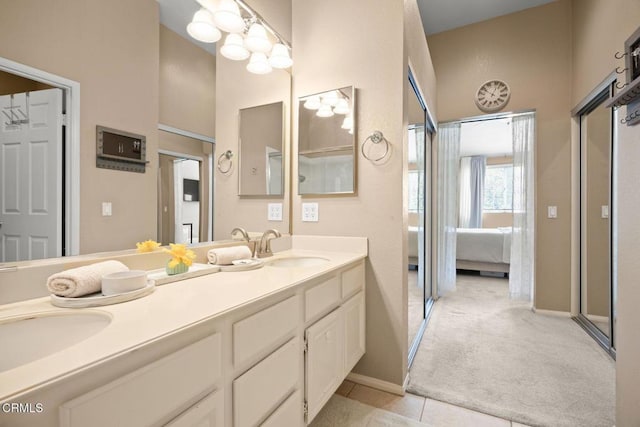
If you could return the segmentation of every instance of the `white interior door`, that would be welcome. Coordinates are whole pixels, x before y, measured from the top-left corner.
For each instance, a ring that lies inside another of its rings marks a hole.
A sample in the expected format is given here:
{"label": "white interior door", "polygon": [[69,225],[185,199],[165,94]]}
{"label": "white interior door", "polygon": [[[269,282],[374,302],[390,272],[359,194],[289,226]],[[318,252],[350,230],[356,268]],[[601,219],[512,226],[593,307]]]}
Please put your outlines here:
{"label": "white interior door", "polygon": [[[63,153],[62,106],[63,93],[60,88],[19,94],[0,96],[1,121],[0,130],[0,261],[7,262],[62,256],[62,157]],[[22,120],[28,118],[28,123],[17,123],[10,120]]]}

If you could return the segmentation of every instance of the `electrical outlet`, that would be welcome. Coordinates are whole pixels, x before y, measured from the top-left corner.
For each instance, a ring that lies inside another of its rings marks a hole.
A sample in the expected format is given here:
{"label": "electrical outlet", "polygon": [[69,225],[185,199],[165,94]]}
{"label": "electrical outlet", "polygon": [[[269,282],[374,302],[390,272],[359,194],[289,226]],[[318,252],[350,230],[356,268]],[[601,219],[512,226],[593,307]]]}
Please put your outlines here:
{"label": "electrical outlet", "polygon": [[548,218],[552,219],[556,219],[557,217],[557,206],[548,206]]}
{"label": "electrical outlet", "polygon": [[112,203],[110,202],[102,202],[102,216],[112,216]]}
{"label": "electrical outlet", "polygon": [[302,203],[302,222],[318,222],[318,212],[319,208],[318,207],[318,203]]}
{"label": "electrical outlet", "polygon": [[282,221],[283,216],[282,207],[282,203],[268,203],[268,221]]}

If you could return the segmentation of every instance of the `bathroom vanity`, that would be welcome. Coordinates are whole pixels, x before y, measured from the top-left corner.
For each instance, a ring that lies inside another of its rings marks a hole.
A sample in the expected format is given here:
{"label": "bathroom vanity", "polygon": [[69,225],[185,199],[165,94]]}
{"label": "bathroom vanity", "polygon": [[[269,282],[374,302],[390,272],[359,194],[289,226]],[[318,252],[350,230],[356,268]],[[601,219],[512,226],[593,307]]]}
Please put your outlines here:
{"label": "bathroom vanity", "polygon": [[9,317],[45,313],[99,313],[110,317],[110,323],[88,338],[62,350],[0,373],[0,405],[20,403],[24,413],[0,411],[0,426],[185,426],[305,426],[312,420],[365,352],[365,259],[367,255],[366,239],[350,238],[338,246],[330,238],[295,237],[292,249],[276,253],[261,269],[239,272],[221,272],[160,286],[149,296],[125,303],[93,309],[62,309],[51,306],[46,297],[0,306],[0,325]]}

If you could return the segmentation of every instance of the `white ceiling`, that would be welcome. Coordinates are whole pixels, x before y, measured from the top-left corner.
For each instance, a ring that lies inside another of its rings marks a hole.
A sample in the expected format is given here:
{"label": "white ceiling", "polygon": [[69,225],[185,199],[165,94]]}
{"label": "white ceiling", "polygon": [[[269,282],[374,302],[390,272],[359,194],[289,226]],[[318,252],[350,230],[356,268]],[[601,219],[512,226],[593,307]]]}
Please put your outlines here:
{"label": "white ceiling", "polygon": [[488,157],[508,156],[512,155],[513,150],[512,143],[512,135],[511,118],[498,119],[470,122],[462,122],[461,127],[460,156],[484,155]]}
{"label": "white ceiling", "polygon": [[424,28],[427,35],[433,34],[508,14],[549,3],[556,0],[417,0]]}
{"label": "white ceiling", "polygon": [[186,39],[214,55],[216,51],[216,43],[204,43],[197,41],[190,37],[186,31],[186,26],[192,19],[194,14],[200,7],[198,3],[194,0],[157,0],[160,7],[160,22],[168,28],[177,33]]}

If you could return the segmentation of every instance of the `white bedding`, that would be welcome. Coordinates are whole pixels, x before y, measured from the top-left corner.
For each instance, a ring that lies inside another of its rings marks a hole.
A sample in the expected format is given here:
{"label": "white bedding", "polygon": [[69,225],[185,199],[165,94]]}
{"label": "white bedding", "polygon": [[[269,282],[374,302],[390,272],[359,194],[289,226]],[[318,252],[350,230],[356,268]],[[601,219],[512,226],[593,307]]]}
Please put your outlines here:
{"label": "white bedding", "polygon": [[408,226],[408,256],[418,258],[418,235],[419,227]]}
{"label": "white bedding", "polygon": [[460,260],[496,263],[510,263],[511,241],[511,227],[502,227],[493,229],[483,228],[472,229],[462,228],[457,228],[456,258]]}

